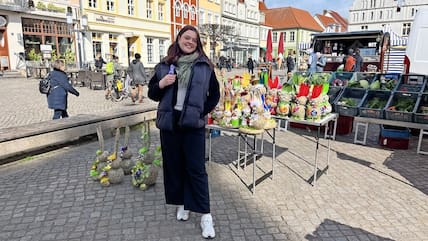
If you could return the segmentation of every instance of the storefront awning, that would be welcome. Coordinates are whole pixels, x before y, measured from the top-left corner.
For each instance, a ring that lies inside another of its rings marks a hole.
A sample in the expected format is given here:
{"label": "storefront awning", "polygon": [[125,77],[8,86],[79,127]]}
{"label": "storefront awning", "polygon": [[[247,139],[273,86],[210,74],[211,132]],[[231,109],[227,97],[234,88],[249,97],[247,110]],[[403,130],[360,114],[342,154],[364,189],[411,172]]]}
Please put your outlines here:
{"label": "storefront awning", "polygon": [[390,35],[390,45],[393,46],[406,46],[407,44],[407,37],[402,37],[398,34],[391,29],[393,28],[389,25],[385,25],[383,29],[384,32],[388,32]]}

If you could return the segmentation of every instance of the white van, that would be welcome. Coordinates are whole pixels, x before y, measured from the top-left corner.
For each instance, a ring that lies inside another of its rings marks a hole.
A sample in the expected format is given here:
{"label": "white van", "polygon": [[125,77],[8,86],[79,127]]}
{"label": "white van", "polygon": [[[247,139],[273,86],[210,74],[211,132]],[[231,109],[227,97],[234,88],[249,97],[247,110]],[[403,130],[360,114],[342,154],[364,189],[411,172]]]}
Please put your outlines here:
{"label": "white van", "polygon": [[425,7],[418,9],[409,34],[406,51],[406,55],[404,61],[404,69],[406,73],[421,74],[428,75],[428,48],[427,44],[428,36],[428,8]]}

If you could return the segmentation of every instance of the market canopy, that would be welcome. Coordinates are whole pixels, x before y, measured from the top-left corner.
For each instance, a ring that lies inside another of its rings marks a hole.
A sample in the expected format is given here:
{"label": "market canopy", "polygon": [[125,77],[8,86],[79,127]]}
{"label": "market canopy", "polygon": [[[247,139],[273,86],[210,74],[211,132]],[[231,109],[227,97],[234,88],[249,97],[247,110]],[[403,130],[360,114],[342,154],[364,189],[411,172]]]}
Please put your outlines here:
{"label": "market canopy", "polygon": [[390,35],[390,45],[393,46],[406,46],[407,44],[407,37],[402,37],[398,34],[392,30],[392,29],[391,25],[388,24],[383,27],[383,31],[386,32],[388,32]]}

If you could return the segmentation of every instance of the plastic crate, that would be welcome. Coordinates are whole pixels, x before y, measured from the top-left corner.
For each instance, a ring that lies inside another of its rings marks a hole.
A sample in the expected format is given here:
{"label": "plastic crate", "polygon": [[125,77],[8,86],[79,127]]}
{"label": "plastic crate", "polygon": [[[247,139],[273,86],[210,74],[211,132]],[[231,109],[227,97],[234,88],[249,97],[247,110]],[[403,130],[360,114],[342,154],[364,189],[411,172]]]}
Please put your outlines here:
{"label": "plastic crate", "polygon": [[[400,80],[401,73],[386,73],[384,74],[376,74],[374,78],[373,77],[373,81],[379,80],[381,83],[381,90],[384,90],[391,91],[395,89]],[[393,85],[391,88],[387,88],[387,85],[384,83],[390,82],[388,81],[392,80]]]}
{"label": "plastic crate", "polygon": [[384,137],[380,135],[379,138],[379,143],[382,147],[383,146],[393,149],[408,149],[409,147],[409,138],[400,138]]}
{"label": "plastic crate", "polygon": [[355,72],[354,77],[353,75],[353,79],[357,81],[365,79],[366,80],[370,82],[372,82],[374,79],[377,73],[375,72]]}
{"label": "plastic crate", "polygon": [[[388,103],[385,110],[385,119],[401,121],[412,122],[413,120],[413,116],[416,111],[417,106],[416,105],[417,101],[418,103],[418,97],[419,99],[418,93],[406,92],[393,92],[393,93],[388,101]],[[407,111],[409,112],[398,110],[392,110],[391,107],[396,105],[397,103],[400,98],[407,99],[411,98],[410,99],[415,103],[412,109],[412,111]]]}
{"label": "plastic crate", "polygon": [[401,75],[400,80],[398,84],[395,89],[395,91],[400,92],[411,92],[420,93],[424,91],[426,82],[425,81],[425,77],[424,75],[410,74],[404,74],[406,75]]}
{"label": "plastic crate", "polygon": [[418,103],[416,105],[416,111],[414,114],[414,122],[426,124],[428,124],[428,113],[422,113],[424,108],[428,110],[428,93],[426,94],[422,94],[419,99]]}
{"label": "plastic crate", "polygon": [[330,104],[334,104],[336,100],[340,95],[344,89],[344,88],[337,86],[331,86],[330,85],[329,90],[327,94],[329,97],[329,102]]}
{"label": "plastic crate", "polygon": [[380,125],[380,130],[381,128],[380,135],[384,137],[399,138],[410,138],[410,129],[406,127],[401,127],[384,125]]}
{"label": "plastic crate", "polygon": [[[357,116],[358,114],[359,108],[366,93],[366,89],[359,89],[345,88],[341,95],[340,96],[334,104],[335,112],[339,113],[340,115],[347,116]],[[356,106],[350,106],[346,104],[341,104],[341,103],[345,98],[349,98],[355,100],[356,104]]]}
{"label": "plastic crate", "polygon": [[[359,115],[363,117],[367,117],[374,118],[383,119],[384,117],[384,110],[386,106],[391,95],[391,92],[384,91],[368,90],[367,94],[365,96],[359,109]],[[379,98],[380,101],[384,100],[384,105],[379,108],[370,108],[368,105],[373,98]]]}
{"label": "plastic crate", "polygon": [[[346,87],[349,81],[353,78],[354,72],[333,72],[329,81],[331,87],[332,86],[341,86]],[[336,81],[334,80],[338,79],[341,81]]]}

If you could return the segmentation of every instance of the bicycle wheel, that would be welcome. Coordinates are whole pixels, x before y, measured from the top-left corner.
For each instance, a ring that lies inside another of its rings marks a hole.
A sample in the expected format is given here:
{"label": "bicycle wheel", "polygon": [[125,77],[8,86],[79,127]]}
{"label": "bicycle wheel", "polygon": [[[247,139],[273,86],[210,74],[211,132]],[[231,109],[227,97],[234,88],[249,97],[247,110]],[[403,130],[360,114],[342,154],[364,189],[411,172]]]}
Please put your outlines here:
{"label": "bicycle wheel", "polygon": [[118,102],[122,100],[123,100],[123,95],[122,95],[116,91],[114,89],[111,93],[111,100],[114,102]]}

